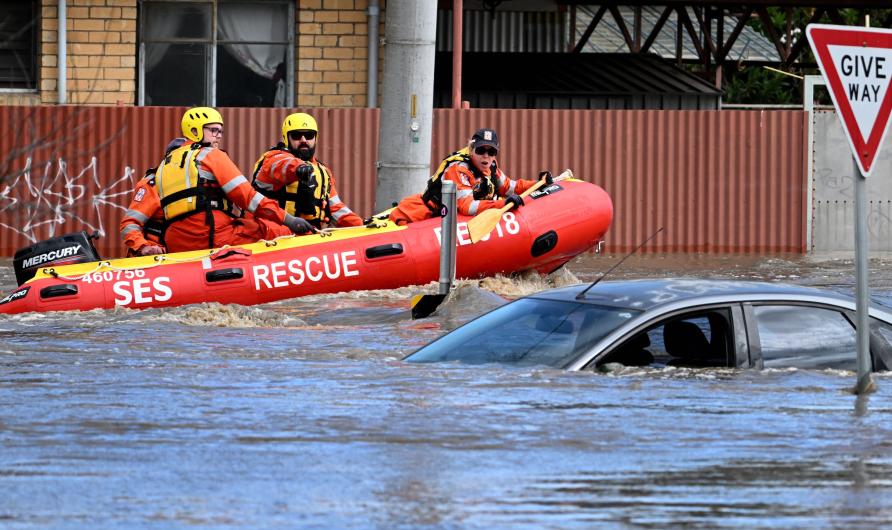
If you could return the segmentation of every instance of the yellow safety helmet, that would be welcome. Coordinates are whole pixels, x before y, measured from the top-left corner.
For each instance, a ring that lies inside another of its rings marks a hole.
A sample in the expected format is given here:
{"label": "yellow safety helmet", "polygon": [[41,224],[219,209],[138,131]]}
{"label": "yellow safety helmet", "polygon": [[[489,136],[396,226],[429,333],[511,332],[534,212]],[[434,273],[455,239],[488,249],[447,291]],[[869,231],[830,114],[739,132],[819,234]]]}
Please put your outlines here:
{"label": "yellow safety helmet", "polygon": [[312,131],[318,133],[317,123],[311,115],[304,113],[293,113],[285,118],[282,125],[282,132],[283,142],[288,146],[288,133],[297,130],[303,130]]}
{"label": "yellow safety helmet", "polygon": [[[202,130],[205,125],[212,123],[218,123],[223,124],[223,119],[220,113],[216,109],[208,107],[196,107],[188,110],[183,114],[181,125],[183,135],[187,138],[196,142],[200,142],[203,136]],[[199,132],[197,135],[192,133],[192,128]]]}

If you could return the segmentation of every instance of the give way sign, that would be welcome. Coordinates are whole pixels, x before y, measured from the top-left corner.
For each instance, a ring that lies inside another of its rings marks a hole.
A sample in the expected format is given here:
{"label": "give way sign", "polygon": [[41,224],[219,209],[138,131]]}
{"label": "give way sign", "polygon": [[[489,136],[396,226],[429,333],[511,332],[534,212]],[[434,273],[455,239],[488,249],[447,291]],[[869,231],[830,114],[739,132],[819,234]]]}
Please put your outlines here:
{"label": "give way sign", "polygon": [[807,26],[807,35],[820,69],[829,89],[836,110],[841,120],[854,156],[862,175],[868,176],[885,136],[892,106],[892,92],[889,87],[892,76],[892,30],[816,24]]}

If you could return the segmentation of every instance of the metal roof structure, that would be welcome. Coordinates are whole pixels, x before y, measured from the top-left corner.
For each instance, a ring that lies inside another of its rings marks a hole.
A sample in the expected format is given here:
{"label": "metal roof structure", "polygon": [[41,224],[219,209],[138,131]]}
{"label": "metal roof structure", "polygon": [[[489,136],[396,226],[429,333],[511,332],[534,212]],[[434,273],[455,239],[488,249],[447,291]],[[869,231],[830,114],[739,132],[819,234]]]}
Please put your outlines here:
{"label": "metal roof structure", "polygon": [[[677,59],[676,47],[681,37],[681,60],[691,62],[700,60],[700,54],[689,32],[679,23],[678,18],[670,16],[666,19],[650,47],[650,51],[668,60]],[[731,47],[725,59],[740,62],[757,61],[775,63],[782,60],[771,41],[750,27],[745,25]],[[605,16],[598,24],[596,29],[584,42],[581,52],[610,53],[628,53],[628,47],[623,31],[615,18]],[[641,33],[648,36],[658,24],[664,12],[664,6],[640,5]],[[578,6],[574,29],[575,41],[582,41],[583,35],[599,10],[591,6]],[[618,11],[626,27],[633,27],[635,23],[636,9],[629,6],[618,6]],[[736,20],[729,18],[722,18],[724,35],[730,35],[735,31]],[[718,42],[718,23],[714,19],[711,31],[713,41]],[[689,20],[697,20],[697,15],[691,7],[685,7]]]}
{"label": "metal roof structure", "polygon": [[[617,1],[551,0],[503,1],[475,3],[477,9],[463,9],[460,49],[465,53],[523,54],[549,52],[556,56],[563,54],[579,57],[600,53],[625,54],[625,67],[630,69],[634,57],[652,55],[696,70],[702,78],[711,80],[713,86],[720,87],[725,66],[761,65],[783,70],[798,70],[815,67],[803,31],[809,23],[847,24],[856,15],[863,24],[872,12],[871,26],[892,27],[892,10],[887,0],[856,0],[844,3],[827,0],[757,0],[742,3],[723,0],[667,0],[657,3],[634,0]],[[534,94],[533,81],[520,78],[517,85],[504,87],[505,92],[515,92],[515,99],[509,102],[504,94],[478,98],[460,97],[461,90],[453,90],[452,107],[458,107],[462,98],[475,105],[521,108],[531,105],[522,93]],[[451,10],[440,9],[437,23],[437,50],[442,53],[453,49],[453,19]],[[594,103],[584,104],[572,95],[569,103],[557,97],[546,108],[609,108],[655,108],[646,103],[623,107]],[[668,106],[663,108],[714,108],[697,105]],[[493,65],[481,63],[482,71],[489,71]],[[578,68],[586,70],[586,62],[580,58]],[[698,99],[703,95],[694,90],[691,94]],[[544,101],[538,94],[533,100]],[[546,63],[536,68],[550,68]],[[777,21],[780,14],[786,22]],[[457,66],[462,61],[452,58]]]}
{"label": "metal roof structure", "polygon": [[[492,53],[485,53],[464,53],[463,61],[462,94],[471,106],[477,108],[597,109],[718,109],[722,92],[702,79],[652,54]],[[441,52],[436,63],[434,104],[438,107],[448,107],[450,102],[451,65],[448,55]],[[470,72],[486,72],[486,75],[466,75]]]}
{"label": "metal roof structure", "polygon": [[[463,31],[462,46],[464,52],[567,52],[567,40],[565,28],[565,16],[556,11],[514,11],[500,10],[493,12],[482,10],[463,10]],[[452,51],[453,45],[452,10],[438,10],[436,46],[437,52]]]}

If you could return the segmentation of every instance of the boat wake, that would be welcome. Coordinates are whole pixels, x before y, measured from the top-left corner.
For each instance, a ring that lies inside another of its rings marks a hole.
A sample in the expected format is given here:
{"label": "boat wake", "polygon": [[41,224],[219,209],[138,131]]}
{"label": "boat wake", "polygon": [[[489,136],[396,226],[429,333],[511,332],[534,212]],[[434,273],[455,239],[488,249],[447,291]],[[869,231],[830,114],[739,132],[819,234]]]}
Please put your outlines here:
{"label": "boat wake", "polygon": [[202,303],[180,307],[168,308],[162,310],[149,310],[145,311],[147,317],[157,320],[171,322],[189,326],[254,328],[259,327],[300,327],[308,325],[305,321],[299,318],[259,307],[233,304],[207,303]]}

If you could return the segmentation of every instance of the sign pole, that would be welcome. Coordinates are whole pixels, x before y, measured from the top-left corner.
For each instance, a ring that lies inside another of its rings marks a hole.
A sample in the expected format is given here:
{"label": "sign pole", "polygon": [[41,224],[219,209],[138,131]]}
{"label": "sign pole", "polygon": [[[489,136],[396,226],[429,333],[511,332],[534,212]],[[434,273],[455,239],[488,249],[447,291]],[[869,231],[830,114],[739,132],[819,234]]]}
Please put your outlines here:
{"label": "sign pole", "polygon": [[811,24],[805,30],[817,62],[826,83],[853,155],[855,201],[856,335],[858,375],[854,390],[858,395],[871,392],[876,389],[871,376],[869,301],[868,292],[868,253],[866,179],[870,174],[885,137],[892,107],[892,29]]}
{"label": "sign pole", "polygon": [[868,259],[868,240],[866,226],[867,211],[866,190],[866,177],[861,173],[857,159],[853,158],[855,194],[855,214],[856,292],[856,313],[857,379],[856,385],[854,390],[856,394],[864,394],[875,391],[871,373],[872,364],[869,352],[869,334]]}

